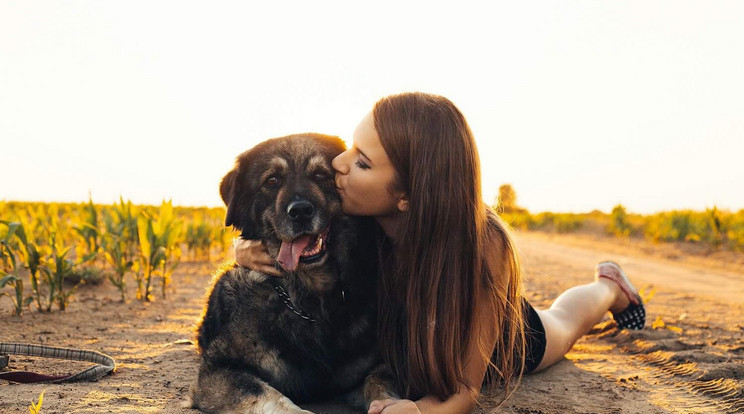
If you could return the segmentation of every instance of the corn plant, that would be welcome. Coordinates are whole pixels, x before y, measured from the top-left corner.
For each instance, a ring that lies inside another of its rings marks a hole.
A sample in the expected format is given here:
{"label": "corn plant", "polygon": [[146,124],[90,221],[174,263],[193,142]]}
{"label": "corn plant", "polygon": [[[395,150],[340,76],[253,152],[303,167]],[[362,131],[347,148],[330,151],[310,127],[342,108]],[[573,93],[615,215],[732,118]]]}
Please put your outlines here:
{"label": "corn plant", "polygon": [[19,262],[20,247],[15,239],[25,240],[25,236],[23,228],[21,224],[17,222],[0,221],[0,223],[8,227],[7,231],[2,239],[0,239],[0,288],[10,285],[14,291],[14,296],[8,294],[4,291],[0,296],[9,296],[13,302],[16,315],[20,316],[24,306],[27,306],[33,299],[32,295],[24,298],[23,280],[19,273],[20,269]]}
{"label": "corn plant", "polygon": [[100,249],[100,233],[98,219],[98,211],[90,198],[88,204],[83,206],[79,223],[72,228],[83,239],[84,244],[76,244],[76,252],[77,256],[83,263],[91,260],[95,261]]}
{"label": "corn plant", "polygon": [[185,240],[189,254],[192,259],[203,259],[210,260],[210,250],[215,238],[214,227],[204,220],[196,220],[187,225],[185,235]]}
{"label": "corn plant", "polygon": [[28,270],[32,289],[32,293],[35,300],[38,310],[42,310],[42,299],[43,295],[40,282],[39,275],[42,263],[42,250],[32,238],[32,234],[27,234],[32,229],[24,222],[22,222],[22,228],[28,230],[21,233],[23,235],[21,240],[23,244],[25,252],[24,263],[24,267]]}
{"label": "corn plant", "polygon": [[137,285],[137,298],[146,301],[150,301],[150,288],[152,273],[162,259],[165,253],[165,249],[158,245],[158,238],[155,233],[153,224],[154,220],[145,210],[138,218],[138,229],[140,248],[140,266],[138,270],[136,279]]}
{"label": "corn plant", "polygon": [[[67,207],[56,203],[29,204],[26,208],[28,228],[33,230],[29,235],[39,255],[38,275],[36,283],[32,282],[32,289],[36,285],[35,294],[37,298],[37,305],[40,311],[50,312],[53,305],[61,300],[65,306],[71,293],[65,296],[64,285],[64,280],[72,274],[72,263],[66,257],[69,249],[62,249],[64,253],[60,254],[60,244],[67,244],[78,243],[73,238],[65,220],[60,220],[71,215],[66,213]],[[42,291],[42,286],[46,286],[46,295]],[[58,297],[61,291],[62,297]]]}
{"label": "corn plant", "polygon": [[126,274],[132,270],[134,263],[134,256],[130,255],[127,249],[126,239],[121,235],[113,233],[107,233],[102,237],[102,242],[104,250],[104,255],[109,264],[113,266],[113,273],[109,273],[108,277],[110,281],[120,292],[121,297],[120,301],[124,303],[125,299],[126,283],[125,278]]}
{"label": "corn plant", "polygon": [[125,302],[126,281],[125,277],[127,273],[133,271],[137,254],[138,233],[137,228],[137,218],[133,212],[131,201],[126,203],[120,197],[120,204],[112,206],[113,215],[105,210],[103,219],[106,231],[101,238],[105,258],[112,266],[115,273],[109,273],[109,280],[119,289],[121,296],[121,302]]}
{"label": "corn plant", "polygon": [[171,283],[173,273],[177,266],[179,265],[181,257],[181,249],[173,243],[166,247],[166,253],[160,264],[160,270],[159,274],[161,278],[161,293],[163,298],[166,298],[166,289]]}
{"label": "corn plant", "polygon": [[160,246],[164,248],[165,253],[160,264],[159,275],[161,279],[161,293],[164,299],[166,296],[166,290],[171,282],[173,272],[180,262],[181,256],[181,250],[178,243],[181,227],[180,223],[175,217],[171,202],[161,204],[157,227],[160,231],[159,240]]}
{"label": "corn plant", "polygon": [[40,268],[41,267],[42,249],[37,243],[33,237],[32,227],[28,223],[25,217],[20,217],[21,221],[15,232],[15,234],[23,246],[23,250],[18,251],[19,255],[22,260],[23,266],[28,270],[32,289],[32,296],[36,301],[37,309],[43,309],[41,304],[43,295],[39,278]]}
{"label": "corn plant", "polygon": [[148,212],[144,210],[138,218],[138,229],[140,248],[140,267],[137,279],[138,286],[137,293],[138,299],[150,301],[152,275],[159,272],[162,280],[162,293],[164,297],[172,272],[180,260],[180,249],[176,244],[179,227],[173,213],[173,208],[171,202],[162,202],[157,220]]}
{"label": "corn plant", "polygon": [[36,235],[39,240],[48,243],[52,232],[60,232],[59,217],[60,219],[59,205],[55,203],[51,203],[46,205],[42,204],[37,205],[34,210],[31,206],[30,209],[29,216],[34,220],[33,228],[40,230]]}
{"label": "corn plant", "polygon": [[72,289],[66,291],[64,284],[66,278],[73,274],[75,265],[73,260],[66,258],[72,247],[60,248],[57,244],[56,237],[56,233],[52,233],[50,237],[51,256],[46,258],[45,265],[41,268],[46,277],[46,280],[49,286],[49,293],[46,311],[51,311],[52,304],[55,300],[60,310],[65,310],[69,302],[69,299],[81,283],[76,284]]}

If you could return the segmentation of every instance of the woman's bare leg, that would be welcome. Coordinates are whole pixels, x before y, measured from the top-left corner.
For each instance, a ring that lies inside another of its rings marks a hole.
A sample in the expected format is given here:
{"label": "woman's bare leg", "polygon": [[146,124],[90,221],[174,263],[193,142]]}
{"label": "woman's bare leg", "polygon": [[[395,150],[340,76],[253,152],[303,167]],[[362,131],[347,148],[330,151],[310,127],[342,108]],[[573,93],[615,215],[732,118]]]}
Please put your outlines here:
{"label": "woman's bare leg", "polygon": [[591,329],[594,325],[600,321],[608,310],[619,312],[626,308],[631,302],[616,283],[605,278],[599,278],[595,282],[570,288],[561,294],[547,310],[536,310],[543,324],[546,334],[546,348],[545,355],[535,371],[540,371],[560,361],[578,339]]}

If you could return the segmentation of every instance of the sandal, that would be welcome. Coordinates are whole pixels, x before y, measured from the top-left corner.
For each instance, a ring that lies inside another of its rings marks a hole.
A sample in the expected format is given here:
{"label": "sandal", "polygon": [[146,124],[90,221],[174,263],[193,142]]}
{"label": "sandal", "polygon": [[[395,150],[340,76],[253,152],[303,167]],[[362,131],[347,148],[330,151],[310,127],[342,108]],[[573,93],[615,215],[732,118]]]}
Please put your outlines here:
{"label": "sandal", "polygon": [[628,298],[631,303],[623,311],[615,313],[611,312],[614,320],[616,321],[618,328],[639,330],[644,327],[646,318],[645,309],[640,296],[618,264],[610,261],[600,262],[596,267],[595,272],[595,279],[604,278],[611,280],[617,284]]}

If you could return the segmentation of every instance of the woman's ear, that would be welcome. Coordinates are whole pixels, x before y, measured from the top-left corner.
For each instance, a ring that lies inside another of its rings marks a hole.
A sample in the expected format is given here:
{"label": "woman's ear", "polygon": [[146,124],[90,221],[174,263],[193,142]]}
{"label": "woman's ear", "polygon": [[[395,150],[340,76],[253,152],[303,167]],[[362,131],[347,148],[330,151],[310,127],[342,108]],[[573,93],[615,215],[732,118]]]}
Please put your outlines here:
{"label": "woman's ear", "polygon": [[403,194],[405,195],[401,196],[397,204],[397,207],[400,212],[407,212],[409,207],[408,200],[408,194]]}

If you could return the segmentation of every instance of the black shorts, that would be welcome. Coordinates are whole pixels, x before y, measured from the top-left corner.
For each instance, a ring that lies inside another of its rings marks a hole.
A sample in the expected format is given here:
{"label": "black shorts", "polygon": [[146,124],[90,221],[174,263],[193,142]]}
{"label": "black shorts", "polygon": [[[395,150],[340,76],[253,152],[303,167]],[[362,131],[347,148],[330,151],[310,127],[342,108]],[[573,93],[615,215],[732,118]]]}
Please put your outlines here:
{"label": "black shorts", "polygon": [[[546,349],[546,336],[543,324],[537,313],[527,300],[523,298],[524,327],[525,335],[525,361],[524,372],[529,373],[534,371],[538,367],[542,360]],[[492,356],[492,362],[498,363],[498,356],[495,350]]]}
{"label": "black shorts", "polygon": [[533,372],[538,367],[544,356],[546,349],[546,335],[544,327],[537,313],[527,300],[523,298],[524,316],[525,344],[525,373]]}

